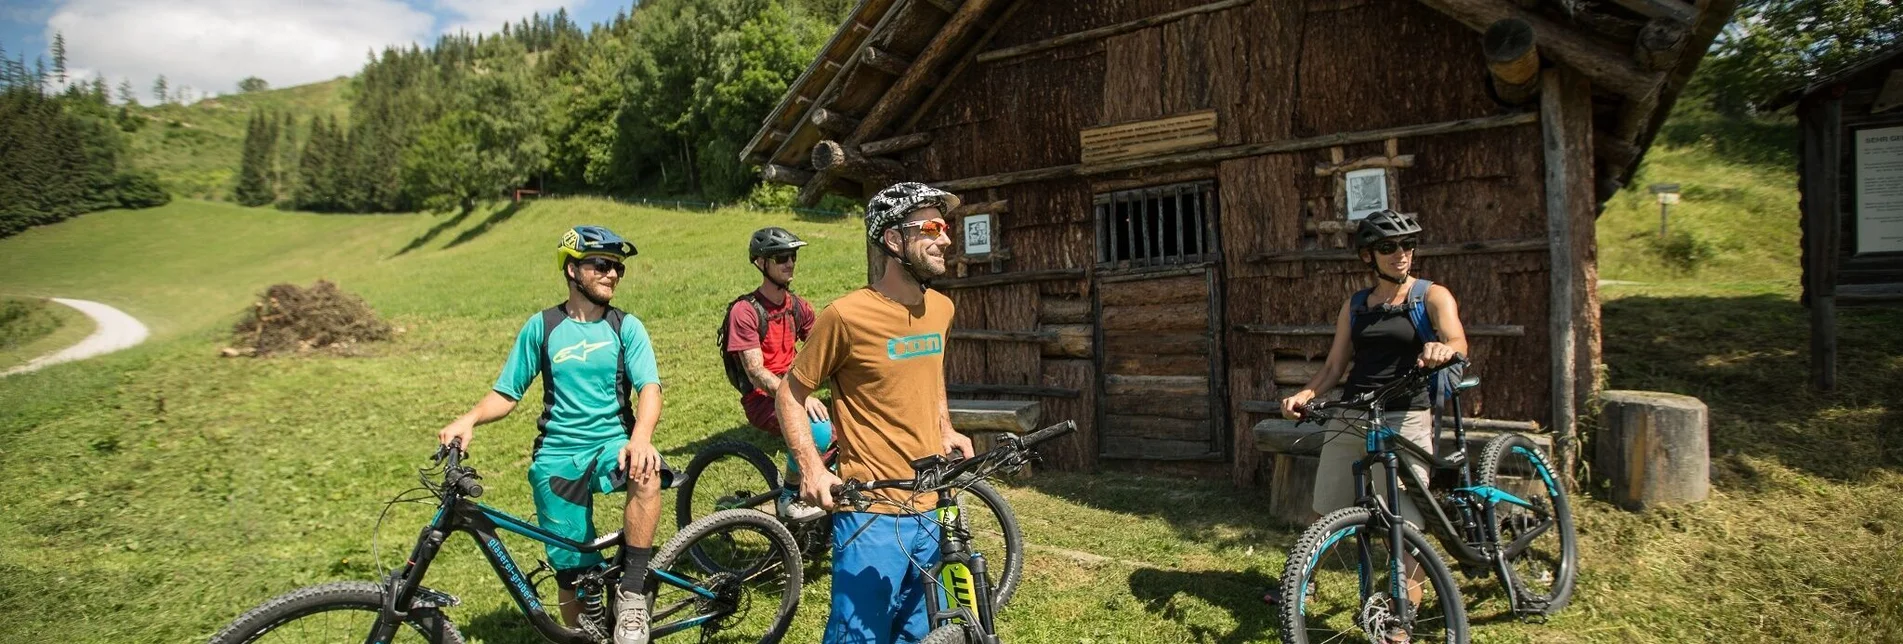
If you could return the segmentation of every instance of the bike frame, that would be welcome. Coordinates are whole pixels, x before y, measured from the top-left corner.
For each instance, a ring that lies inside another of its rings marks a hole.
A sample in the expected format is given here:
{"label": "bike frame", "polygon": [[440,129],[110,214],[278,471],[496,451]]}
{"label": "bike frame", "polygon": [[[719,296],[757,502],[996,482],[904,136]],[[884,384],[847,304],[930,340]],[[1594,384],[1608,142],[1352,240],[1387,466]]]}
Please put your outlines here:
{"label": "bike frame", "polygon": [[930,577],[939,581],[940,592],[926,594],[928,630],[947,623],[961,623],[976,627],[979,643],[992,644],[996,642],[991,580],[984,555],[970,550],[964,519],[957,504],[957,487],[942,490],[935,510],[941,529],[939,562],[931,568]]}
{"label": "bike frame", "polygon": [[[366,639],[367,644],[384,644],[393,637],[420,595],[426,600],[426,607],[434,608],[444,595],[421,585],[432,562],[451,533],[462,532],[470,535],[530,624],[549,641],[559,644],[594,644],[595,640],[583,631],[567,628],[548,612],[528,578],[515,563],[497,534],[497,528],[554,546],[583,553],[598,552],[623,543],[620,530],[586,543],[571,541],[500,510],[445,492],[448,497],[428,526],[424,528],[404,567],[392,576],[376,626]],[[703,599],[716,599],[716,593],[663,570],[650,570],[657,581],[687,590]],[[654,628],[650,637],[657,638],[702,625],[720,615],[706,613]],[[685,606],[676,606],[656,613],[664,616]]]}

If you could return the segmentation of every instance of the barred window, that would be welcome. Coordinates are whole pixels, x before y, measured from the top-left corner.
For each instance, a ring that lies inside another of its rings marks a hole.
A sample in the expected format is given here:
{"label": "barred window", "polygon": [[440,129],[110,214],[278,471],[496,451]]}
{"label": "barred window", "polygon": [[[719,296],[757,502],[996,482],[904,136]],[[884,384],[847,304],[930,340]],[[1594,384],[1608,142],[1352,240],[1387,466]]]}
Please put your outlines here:
{"label": "barred window", "polygon": [[1217,244],[1214,232],[1216,205],[1215,185],[1213,180],[1099,194],[1095,198],[1098,262],[1102,266],[1136,268],[1199,263],[1217,260]]}

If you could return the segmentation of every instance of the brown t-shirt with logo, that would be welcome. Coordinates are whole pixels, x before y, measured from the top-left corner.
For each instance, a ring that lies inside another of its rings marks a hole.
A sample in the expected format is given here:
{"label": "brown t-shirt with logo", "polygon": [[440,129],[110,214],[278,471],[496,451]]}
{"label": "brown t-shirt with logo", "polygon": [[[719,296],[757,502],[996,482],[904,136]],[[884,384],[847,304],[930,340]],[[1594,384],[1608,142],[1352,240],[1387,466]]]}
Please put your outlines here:
{"label": "brown t-shirt with logo", "polygon": [[[821,311],[789,374],[804,386],[816,389],[823,381],[833,381],[833,415],[840,478],[864,481],[913,478],[910,461],[944,452],[939,410],[945,394],[944,352],[954,311],[952,300],[937,291],[926,290],[922,305],[905,306],[868,287],[846,294]],[[928,510],[936,501],[936,494],[914,500],[916,510]],[[897,508],[873,506],[869,511],[896,514]],[[911,493],[894,491],[886,496],[899,501]]]}

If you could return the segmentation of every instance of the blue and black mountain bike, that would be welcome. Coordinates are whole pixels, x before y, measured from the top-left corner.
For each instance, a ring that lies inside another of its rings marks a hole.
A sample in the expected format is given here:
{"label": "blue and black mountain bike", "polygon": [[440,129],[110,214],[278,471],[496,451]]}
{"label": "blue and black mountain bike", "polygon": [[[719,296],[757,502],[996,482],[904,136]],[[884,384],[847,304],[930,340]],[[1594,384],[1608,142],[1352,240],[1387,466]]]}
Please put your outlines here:
{"label": "blue and black mountain bike", "polygon": [[[1459,393],[1478,385],[1478,378],[1469,377],[1454,387],[1450,401],[1456,451],[1441,458],[1403,437],[1381,420],[1386,403],[1407,400],[1424,389],[1439,369],[1466,361],[1459,358],[1437,369],[1420,369],[1387,385],[1349,399],[1309,403],[1304,409],[1304,420],[1339,419],[1350,429],[1319,434],[1331,439],[1364,440],[1368,456],[1352,465],[1357,504],[1325,515],[1305,531],[1290,554],[1281,579],[1281,635],[1284,643],[1335,642],[1468,642],[1469,636],[1465,607],[1450,570],[1419,528],[1399,513],[1404,493],[1424,514],[1431,530],[1469,577],[1497,574],[1513,615],[1548,616],[1569,603],[1578,569],[1576,535],[1566,492],[1539,446],[1524,435],[1504,433],[1487,442],[1474,468],[1465,453],[1466,435],[1460,414]],[[1405,458],[1427,464],[1437,485],[1431,488],[1413,468],[1399,466]],[[1370,466],[1382,465],[1382,476],[1370,477]]]}
{"label": "blue and black mountain bike", "polygon": [[[564,627],[540,598],[534,573],[523,573],[496,534],[498,529],[578,552],[600,553],[622,544],[620,531],[583,543],[566,540],[524,520],[474,501],[483,491],[474,468],[463,465],[460,447],[443,447],[421,473],[422,487],[401,494],[390,503],[438,501],[438,510],[418,538],[406,562],[380,582],[358,581],[337,582],[293,590],[245,613],[211,639],[211,644],[334,642],[460,644],[464,639],[442,610],[460,603],[455,597],[422,585],[432,562],[452,532],[469,533],[531,626],[549,641],[564,644],[598,644],[612,641],[615,596],[622,570],[614,556],[577,579],[581,615],[579,628]],[[771,516],[749,509],[713,513],[683,528],[658,549],[651,562],[648,596],[651,638],[657,638],[697,629],[703,642],[778,643],[793,619],[800,595],[802,566],[793,536]],[[696,562],[704,556],[717,565],[709,567]],[[684,555],[692,547],[700,557]]]}

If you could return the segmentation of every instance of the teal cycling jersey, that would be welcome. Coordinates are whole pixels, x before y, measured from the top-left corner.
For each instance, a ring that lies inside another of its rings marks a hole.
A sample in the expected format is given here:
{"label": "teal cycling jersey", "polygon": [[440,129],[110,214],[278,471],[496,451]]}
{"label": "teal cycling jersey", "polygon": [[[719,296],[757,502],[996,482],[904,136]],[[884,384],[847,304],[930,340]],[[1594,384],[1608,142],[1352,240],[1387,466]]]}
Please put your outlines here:
{"label": "teal cycling jersey", "polygon": [[546,367],[550,381],[543,384],[551,393],[544,396],[546,407],[538,424],[541,432],[535,450],[537,454],[571,454],[591,450],[605,442],[626,438],[630,430],[622,420],[622,408],[616,392],[617,359],[623,361],[633,398],[646,384],[659,384],[658,370],[649,337],[642,322],[631,315],[624,316],[618,338],[606,319],[585,323],[565,318],[548,333],[543,343],[544,323],[540,314],[530,317],[520,330],[505,365],[493,388],[497,393],[519,402],[529,384]]}

